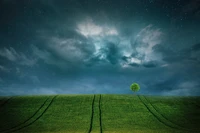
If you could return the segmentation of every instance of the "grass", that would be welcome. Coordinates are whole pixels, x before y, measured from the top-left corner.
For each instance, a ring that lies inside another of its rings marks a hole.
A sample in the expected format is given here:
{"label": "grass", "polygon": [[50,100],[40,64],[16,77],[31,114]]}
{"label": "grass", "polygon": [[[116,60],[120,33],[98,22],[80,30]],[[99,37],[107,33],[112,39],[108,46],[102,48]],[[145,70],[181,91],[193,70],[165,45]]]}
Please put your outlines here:
{"label": "grass", "polygon": [[0,132],[5,133],[15,132],[18,133],[28,133],[26,132],[36,133],[103,133],[145,133],[196,133],[200,132],[200,97],[173,97],[149,96],[115,95],[68,95],[46,96],[22,96],[7,98],[9,97],[0,97]]}

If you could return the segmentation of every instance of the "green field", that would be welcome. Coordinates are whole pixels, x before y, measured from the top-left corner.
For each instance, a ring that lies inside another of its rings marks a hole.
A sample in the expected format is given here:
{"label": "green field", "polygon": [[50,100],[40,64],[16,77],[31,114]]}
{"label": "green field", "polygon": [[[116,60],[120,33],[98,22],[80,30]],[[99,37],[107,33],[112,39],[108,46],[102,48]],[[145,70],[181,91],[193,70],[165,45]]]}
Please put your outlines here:
{"label": "green field", "polygon": [[4,97],[0,97],[0,132],[5,133],[9,133],[13,132],[20,133],[26,133],[30,132],[39,133],[102,133],[100,132],[107,133],[200,133],[200,97],[172,97],[167,96],[163,97],[159,96],[147,96],[139,95],[141,96],[125,95],[110,95],[106,94],[102,95],[97,94],[95,95],[67,95],[45,96],[26,96]]}

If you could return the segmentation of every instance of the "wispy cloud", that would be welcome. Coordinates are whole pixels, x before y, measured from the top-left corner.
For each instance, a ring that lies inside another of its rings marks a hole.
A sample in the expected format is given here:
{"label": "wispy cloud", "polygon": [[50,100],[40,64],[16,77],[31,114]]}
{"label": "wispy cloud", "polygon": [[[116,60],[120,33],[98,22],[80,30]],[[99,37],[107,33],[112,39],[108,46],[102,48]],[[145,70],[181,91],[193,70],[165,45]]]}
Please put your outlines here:
{"label": "wispy cloud", "polygon": [[9,72],[11,71],[7,68],[1,65],[0,66],[0,70],[4,72]]}
{"label": "wispy cloud", "polygon": [[153,27],[153,25],[148,25],[148,26],[141,30],[136,37],[134,43],[132,43],[132,47],[134,48],[138,58],[139,58],[144,62],[146,62],[154,60],[160,60],[159,58],[160,56],[155,55],[158,54],[154,52],[153,49],[154,46],[160,44],[162,39],[162,35],[163,33],[158,29]]}
{"label": "wispy cloud", "polygon": [[91,46],[90,44],[87,44],[87,42],[83,42],[85,41],[69,38],[53,38],[51,42],[48,45],[48,47],[52,49],[56,54],[62,58],[67,61],[74,62],[78,61],[78,62],[82,60],[88,56],[88,53],[92,52]]}
{"label": "wispy cloud", "polygon": [[[153,48],[157,45],[158,45],[162,42],[162,38],[163,34],[160,30],[160,29],[153,27],[153,25],[148,25],[148,26],[142,29],[137,35],[132,38],[131,42],[132,50],[128,49],[129,50],[122,52],[125,53],[123,57],[124,59],[126,58],[125,62],[121,64],[127,66],[127,65],[134,66],[138,66],[151,67],[155,67],[160,64],[159,63],[163,62],[161,53],[156,52]],[[136,64],[134,65],[131,64]]]}
{"label": "wispy cloud", "polygon": [[5,48],[4,49],[0,49],[0,56],[2,56],[6,58],[11,61],[17,61],[17,59],[18,59],[20,55],[16,52],[14,48],[10,47],[9,49]]}
{"label": "wispy cloud", "polygon": [[28,58],[25,54],[16,52],[16,50],[14,48],[10,47],[11,48],[6,48],[0,49],[0,56],[4,57],[13,62],[15,62],[21,65],[30,66],[31,66],[35,65],[37,61],[36,59]]}
{"label": "wispy cloud", "polygon": [[46,43],[43,46],[43,48],[38,47],[40,46],[32,45],[31,48],[32,50],[34,55],[38,58],[43,60],[45,63],[58,66],[59,67],[64,67],[68,68],[75,65],[76,63],[76,66],[81,66],[85,59],[89,58],[89,57],[94,51],[94,46],[86,41],[78,39],[70,38],[65,38],[53,36],[48,36],[45,40]]}

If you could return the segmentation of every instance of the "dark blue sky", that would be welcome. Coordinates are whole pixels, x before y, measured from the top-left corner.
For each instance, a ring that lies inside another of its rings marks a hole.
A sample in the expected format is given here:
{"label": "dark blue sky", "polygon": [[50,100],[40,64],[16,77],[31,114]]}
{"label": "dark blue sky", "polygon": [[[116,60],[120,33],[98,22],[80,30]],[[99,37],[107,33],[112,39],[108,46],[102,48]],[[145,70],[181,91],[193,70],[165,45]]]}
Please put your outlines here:
{"label": "dark blue sky", "polygon": [[16,95],[39,94],[81,94],[102,93],[125,94],[131,94],[129,87],[133,82],[139,83],[141,87],[140,94],[159,95],[200,95],[200,0],[100,0],[0,0],[0,95]]}

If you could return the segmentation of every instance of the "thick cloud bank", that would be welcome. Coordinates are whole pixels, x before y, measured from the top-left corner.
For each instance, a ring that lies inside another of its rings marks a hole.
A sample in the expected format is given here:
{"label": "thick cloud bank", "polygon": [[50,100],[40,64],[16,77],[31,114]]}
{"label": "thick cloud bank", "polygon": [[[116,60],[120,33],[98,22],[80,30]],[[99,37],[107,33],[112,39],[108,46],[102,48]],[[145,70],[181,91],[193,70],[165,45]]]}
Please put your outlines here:
{"label": "thick cloud bank", "polygon": [[124,0],[123,2],[110,0],[103,1],[97,0],[58,1],[54,0],[38,0],[32,1],[2,0],[0,3],[1,7],[0,18],[0,95],[52,94],[78,94],[109,93],[128,94],[132,93],[129,88],[131,82],[138,82],[141,87],[140,94],[157,95],[200,95],[200,37],[200,29],[199,0],[176,0],[172,2],[157,0],[144,0],[138,1]]}

